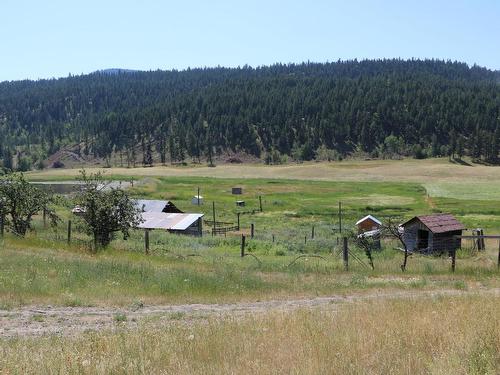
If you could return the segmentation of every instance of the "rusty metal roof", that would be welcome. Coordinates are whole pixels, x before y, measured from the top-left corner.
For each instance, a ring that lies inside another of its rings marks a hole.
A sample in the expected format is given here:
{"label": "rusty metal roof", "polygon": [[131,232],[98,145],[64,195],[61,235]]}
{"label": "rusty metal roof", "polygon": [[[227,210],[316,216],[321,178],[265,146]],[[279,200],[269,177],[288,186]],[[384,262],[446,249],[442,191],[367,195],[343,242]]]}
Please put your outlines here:
{"label": "rusty metal roof", "polygon": [[437,214],[425,215],[417,216],[413,218],[402,224],[403,227],[415,220],[419,220],[423,224],[433,233],[443,233],[452,231],[456,231],[465,230],[465,226],[461,223],[452,215],[448,213],[443,213],[441,214]]}

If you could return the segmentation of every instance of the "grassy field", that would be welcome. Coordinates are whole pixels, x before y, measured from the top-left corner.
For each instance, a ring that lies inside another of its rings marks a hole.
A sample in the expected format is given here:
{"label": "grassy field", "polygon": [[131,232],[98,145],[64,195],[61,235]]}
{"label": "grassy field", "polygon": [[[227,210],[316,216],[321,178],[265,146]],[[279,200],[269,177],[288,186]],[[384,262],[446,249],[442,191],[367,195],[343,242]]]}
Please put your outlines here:
{"label": "grassy field", "polygon": [[404,299],[393,301],[376,301],[343,305],[335,308],[279,312],[274,311],[254,316],[199,317],[190,320],[174,317],[162,327],[149,323],[140,324],[136,329],[127,330],[120,328],[122,319],[116,319],[116,328],[111,331],[90,332],[74,337],[20,338],[0,341],[0,368],[6,373],[143,373],[208,374],[399,374],[498,374],[500,370],[500,316],[497,299],[479,296],[441,297],[423,299]]}
{"label": "grassy field", "polygon": [[[236,213],[241,212],[241,231],[222,237],[212,237],[206,224],[203,238],[177,236],[154,230],[150,235],[151,257],[144,256],[144,233],[135,230],[129,240],[115,239],[110,249],[94,254],[88,253],[87,247],[91,240],[73,217],[73,244],[66,245],[66,222],[70,217],[71,202],[62,198],[57,209],[63,220],[57,229],[43,228],[40,217],[36,218],[33,231],[25,240],[7,236],[0,251],[0,303],[5,306],[45,303],[68,305],[131,304],[138,300],[161,303],[227,301],[264,298],[283,298],[289,295],[325,295],[332,292],[366,288],[453,287],[463,288],[476,283],[488,285],[497,283],[496,261],[498,241],[487,242],[488,250],[483,253],[471,252],[472,242],[463,240],[463,250],[458,253],[457,272],[450,276],[450,260],[445,257],[414,256],[410,261],[407,274],[400,280],[401,253],[392,249],[398,244],[384,241],[385,250],[374,254],[375,271],[368,269],[366,255],[361,251],[351,248],[361,262],[351,258],[350,272],[344,272],[340,254],[339,239],[338,201],[343,203],[343,230],[350,229],[356,220],[367,214],[373,214],[382,219],[390,216],[403,220],[418,214],[434,212],[452,212],[470,228],[483,227],[487,234],[500,233],[500,200],[487,182],[477,185],[476,192],[481,199],[470,199],[469,193],[458,185],[447,182],[454,189],[454,196],[431,196],[424,183],[405,181],[325,181],[276,178],[217,178],[184,176],[142,177],[129,192],[136,197],[172,200],[178,207],[187,212],[201,211],[207,219],[212,219],[212,200],[215,204],[217,220],[236,223]],[[329,168],[351,173],[387,165],[386,176],[399,165],[402,170],[418,164],[418,171],[450,168],[441,160],[424,161],[419,164],[412,160],[404,161],[377,161],[271,167],[275,170]],[[110,177],[126,179],[121,173],[155,173],[161,170],[190,173],[201,168],[167,168],[157,167],[107,171]],[[241,234],[249,234],[250,223],[255,225],[255,239],[247,238],[247,252],[257,257],[239,258]],[[201,206],[192,206],[191,199],[199,187],[206,202]],[[30,178],[56,178],[59,170],[29,174]],[[465,169],[485,168],[495,172],[495,168],[479,166],[470,167],[451,164],[451,168]],[[235,186],[242,187],[244,195],[231,195],[231,188]],[[239,166],[244,171],[250,168],[266,171],[270,167],[258,166]],[[245,199],[246,207],[236,207],[235,199]],[[209,170],[229,170],[234,166],[221,166]],[[259,210],[258,196],[262,196],[263,212]],[[73,171],[66,171],[64,178],[72,178]],[[446,184],[433,176],[434,184]],[[291,264],[299,255],[309,255]]]}
{"label": "grassy field", "polygon": [[[489,252],[474,256],[462,256],[457,261],[457,271],[451,275],[449,259],[416,256],[409,260],[408,272],[401,274],[399,267],[401,263],[401,253],[389,250],[374,254],[375,271],[368,269],[352,259],[349,272],[343,271],[343,264],[338,254],[322,254],[323,259],[311,257],[302,258],[290,266],[297,254],[292,252],[279,256],[262,249],[257,243],[252,253],[257,255],[262,263],[258,263],[251,257],[240,258],[238,242],[234,239],[208,239],[197,244],[198,249],[194,249],[181,238],[165,237],[162,242],[164,247],[156,247],[151,256],[144,256],[139,250],[118,248],[102,251],[97,254],[90,254],[83,248],[29,238],[25,240],[8,239],[0,251],[0,308],[6,309],[27,305],[96,306],[130,306],[139,302],[151,304],[231,302],[296,297],[310,297],[333,294],[360,293],[376,289],[397,290],[452,288],[457,289],[493,288],[499,286],[498,274],[495,263],[495,253]],[[180,257],[197,251],[200,256],[192,257]],[[363,258],[362,252],[356,252],[358,257]]]}
{"label": "grassy field", "polygon": [[[62,219],[57,228],[44,228],[40,217],[36,217],[32,231],[23,240],[8,233],[0,242],[0,311],[34,311],[40,306],[124,308],[190,303],[237,303],[323,296],[446,290],[467,292],[468,296],[366,302],[326,309],[281,312],[271,311],[254,315],[171,319],[161,325],[140,321],[134,329],[119,324],[128,317],[116,317],[116,329],[62,337],[0,339],[0,369],[7,373],[131,373],[386,373],[497,374],[499,368],[498,293],[487,297],[469,293],[497,290],[500,286],[497,266],[498,240],[487,241],[487,251],[478,253],[466,239],[458,253],[456,273],[451,273],[449,257],[411,256],[406,273],[401,272],[402,255],[393,241],[384,240],[382,251],[374,253],[374,271],[368,267],[365,253],[351,244],[350,270],[345,272],[337,239],[353,228],[355,221],[366,214],[403,220],[422,213],[451,212],[469,228],[484,227],[486,234],[500,233],[500,168],[454,164],[442,159],[418,161],[351,161],[280,166],[241,165],[105,169],[108,178],[125,181],[135,178],[134,187],[128,190],[134,197],[171,200],[184,211],[205,213],[205,219],[212,219],[212,202],[216,202],[216,220],[235,223],[239,211],[242,230],[213,238],[206,224],[203,238],[185,237],[154,230],[150,235],[150,256],[144,255],[144,232],[135,230],[127,241],[118,237],[109,248],[95,253],[89,250],[91,240],[70,213],[71,202],[62,197],[56,208]],[[32,181],[71,180],[77,175],[77,170],[49,170],[26,174]],[[240,258],[240,234],[247,234],[247,257]],[[206,203],[200,207],[190,204],[199,187]],[[66,244],[66,220],[73,219],[72,244]],[[343,204],[342,226],[344,233],[339,233],[338,202]],[[243,187],[243,196],[231,195],[231,187]],[[250,225],[255,224],[255,239],[248,238]],[[236,199],[246,200],[246,207],[235,207]],[[37,324],[43,324],[43,317],[34,316]],[[263,203],[262,213],[259,208],[259,195]]]}

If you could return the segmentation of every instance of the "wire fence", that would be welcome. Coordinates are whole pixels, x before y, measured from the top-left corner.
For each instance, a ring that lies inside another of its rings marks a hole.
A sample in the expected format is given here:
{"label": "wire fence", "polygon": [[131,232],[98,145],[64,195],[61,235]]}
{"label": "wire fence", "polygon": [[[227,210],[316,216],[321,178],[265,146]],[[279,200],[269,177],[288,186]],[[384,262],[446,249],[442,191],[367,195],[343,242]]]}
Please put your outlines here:
{"label": "wire fence", "polygon": [[[343,241],[346,232],[341,233],[335,226],[323,223],[284,228],[278,231],[273,231],[255,226],[249,226],[247,222],[245,227],[241,226],[238,231],[235,225],[226,232],[212,232],[212,227],[205,228],[203,238],[170,234],[165,231],[151,231],[148,235],[148,252],[169,255],[184,259],[192,257],[206,257],[206,250],[224,249],[227,256],[238,258],[242,237],[245,236],[246,242],[243,256],[252,257],[261,266],[266,260],[266,255],[281,256],[286,255],[295,259],[284,261],[291,267],[305,259],[314,258],[318,261],[336,262],[345,261],[345,251]],[[35,222],[29,237],[38,241],[45,241],[57,248],[64,245],[81,248],[90,251],[97,251],[92,236],[85,232],[83,225],[77,220],[63,222],[53,228],[39,221]],[[461,258],[474,257],[487,249],[499,249],[497,266],[500,266],[500,237],[479,235],[460,238],[435,238],[422,249],[421,253],[432,254],[428,250],[430,246],[447,250],[438,254],[451,258],[453,271],[455,269],[456,257]],[[132,229],[130,238],[125,240],[117,233],[113,246],[118,249],[145,253],[145,231]],[[350,239],[347,246],[348,256],[352,262],[363,269],[373,267],[372,261],[364,249],[360,248]],[[396,241],[385,238],[383,248],[392,249],[398,246]],[[15,238],[20,236],[7,228],[5,234]],[[215,224],[227,225],[232,223],[223,221]],[[372,248],[373,252],[379,251]],[[416,252],[411,251],[411,256]]]}

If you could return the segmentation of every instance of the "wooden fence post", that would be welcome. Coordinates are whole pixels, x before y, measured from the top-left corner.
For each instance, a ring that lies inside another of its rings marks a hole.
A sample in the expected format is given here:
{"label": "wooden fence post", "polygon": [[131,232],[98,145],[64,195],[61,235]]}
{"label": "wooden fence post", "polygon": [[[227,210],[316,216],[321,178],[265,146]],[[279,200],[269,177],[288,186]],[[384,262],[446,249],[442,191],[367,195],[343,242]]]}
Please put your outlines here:
{"label": "wooden fence post", "polygon": [[262,198],[259,194],[259,202],[260,212],[263,212],[262,202]]}
{"label": "wooden fence post", "polygon": [[213,219],[212,236],[214,236],[215,235],[216,221],[215,207],[215,203],[213,200]]}
{"label": "wooden fence post", "polygon": [[343,237],[343,259],[345,271],[348,271],[348,257],[349,259],[348,250],[348,241],[347,237]]}
{"label": "wooden fence post", "polygon": [[67,235],[67,241],[69,245],[71,242],[72,223],[70,219],[68,222]]}
{"label": "wooden fence post", "polygon": [[245,235],[242,235],[241,240],[241,257],[244,257],[245,255]]}
{"label": "wooden fence post", "polygon": [[46,228],[46,210],[47,209],[43,208],[43,227]]}
{"label": "wooden fence post", "polygon": [[200,189],[198,186],[197,193],[197,205],[200,206]]}
{"label": "wooden fence post", "polygon": [[255,228],[254,223],[251,223],[251,238],[255,238],[254,237]]}
{"label": "wooden fence post", "polygon": [[305,240],[304,244],[307,244],[307,235],[304,236],[304,242]]}
{"label": "wooden fence post", "polygon": [[0,216],[0,237],[4,238],[4,227],[5,217],[3,213]]}
{"label": "wooden fence post", "polygon": [[149,255],[149,231],[147,228],[145,231],[145,254],[148,255]]}
{"label": "wooden fence post", "polygon": [[452,260],[451,268],[452,272],[455,272],[456,258],[456,249],[454,249],[452,250],[451,259],[452,257],[451,262]]}
{"label": "wooden fence post", "polygon": [[315,235],[315,229],[314,225],[312,226],[311,239],[314,239]]}
{"label": "wooden fence post", "polygon": [[339,233],[342,233],[342,205],[340,201],[339,204],[338,210],[339,224]]}
{"label": "wooden fence post", "polygon": [[[276,235],[272,234],[272,241],[274,244],[275,240],[275,236]],[[499,260],[500,258],[500,249],[499,251]]]}
{"label": "wooden fence post", "polygon": [[239,232],[240,228],[240,212],[238,212],[237,215],[237,229]]}
{"label": "wooden fence post", "polygon": [[499,268],[500,270],[500,238],[499,240],[499,244],[498,255],[497,268]]}

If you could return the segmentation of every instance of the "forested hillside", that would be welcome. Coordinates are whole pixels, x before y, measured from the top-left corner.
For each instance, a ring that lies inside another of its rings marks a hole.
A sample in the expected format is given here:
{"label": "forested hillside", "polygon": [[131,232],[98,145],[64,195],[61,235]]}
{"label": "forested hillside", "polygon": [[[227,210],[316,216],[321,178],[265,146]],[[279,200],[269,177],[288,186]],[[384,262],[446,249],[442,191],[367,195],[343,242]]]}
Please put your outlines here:
{"label": "forested hillside", "polygon": [[419,158],[444,155],[468,156],[496,163],[500,145],[500,73],[461,63],[430,60],[366,60],[329,63],[279,64],[267,67],[217,68],[140,72],[115,70],[51,80],[0,82],[0,152],[3,168],[25,170],[50,164],[49,156],[61,150],[68,150],[81,160],[102,159],[109,163],[118,160],[127,165],[149,165],[155,162],[177,162],[191,159],[211,162],[212,158],[226,153],[255,156],[272,164],[287,160],[336,159],[352,154],[374,157],[398,157],[407,155]]}

